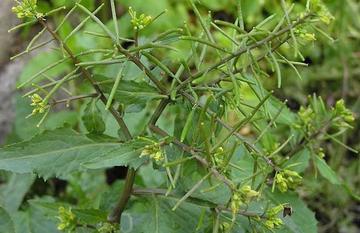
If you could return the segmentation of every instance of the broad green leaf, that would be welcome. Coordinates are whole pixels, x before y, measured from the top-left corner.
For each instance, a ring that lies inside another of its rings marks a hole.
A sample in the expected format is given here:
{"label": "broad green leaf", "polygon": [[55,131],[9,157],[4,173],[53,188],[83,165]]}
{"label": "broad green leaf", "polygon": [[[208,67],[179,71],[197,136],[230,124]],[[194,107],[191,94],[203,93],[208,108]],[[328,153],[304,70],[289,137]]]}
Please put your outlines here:
{"label": "broad green leaf", "polygon": [[72,211],[76,216],[79,220],[80,222],[88,224],[97,224],[101,222],[106,222],[107,220],[107,213],[103,211],[95,209],[73,209]]}
{"label": "broad green leaf", "polygon": [[135,233],[142,232],[161,233],[166,232],[177,233],[200,232],[198,233],[205,232],[203,228],[209,224],[210,212],[206,210],[203,226],[196,232],[196,228],[203,208],[196,205],[185,202],[180,205],[175,211],[172,211],[172,207],[176,204],[177,198],[165,197],[157,197],[153,196],[152,198],[146,198],[145,200],[136,202],[132,207],[125,212],[122,218],[122,223],[121,228],[123,232]]}
{"label": "broad green leaf", "polygon": [[[275,122],[278,123],[285,124],[291,126],[296,120],[296,114],[290,111],[290,109],[286,107],[284,107],[282,111],[278,117]],[[268,110],[273,118],[277,113],[281,107],[281,106],[285,104],[281,102],[278,99],[274,98],[270,98],[267,105]]]}
{"label": "broad green leaf", "polygon": [[13,217],[15,225],[16,233],[60,233],[60,232],[57,228],[57,219],[53,218],[53,219],[47,217],[42,213],[36,209],[32,208],[30,208],[25,211],[19,212],[17,212]]}
{"label": "broad green leaf", "polygon": [[284,223],[284,225],[281,229],[275,232],[284,233],[317,233],[317,222],[315,218],[315,215],[298,196],[294,193],[282,193],[278,191],[272,192],[270,190],[266,190],[265,193],[266,197],[269,198],[274,205],[289,203],[293,210],[293,214],[291,216],[281,217]]}
{"label": "broad green leaf", "polygon": [[[20,211],[12,215],[13,220],[15,225],[16,233],[61,233],[57,229],[57,225],[59,221],[54,217],[49,217],[44,210],[32,204],[31,200],[27,209]],[[48,199],[48,197],[44,197],[41,199]]]}
{"label": "broad green leaf", "polygon": [[15,233],[15,229],[14,224],[9,214],[1,207],[0,208],[0,233]]}
{"label": "broad green leaf", "polygon": [[84,115],[82,117],[84,124],[89,133],[98,134],[102,134],[105,130],[105,124],[102,117],[101,112],[97,106],[95,100],[91,100],[87,105],[87,106],[84,111]]}
{"label": "broad green leaf", "polygon": [[[216,178],[208,178],[193,192],[191,196],[199,199],[209,201],[214,203],[226,205],[229,200],[231,196],[231,193],[228,187]],[[189,161],[184,164],[183,171],[183,176],[179,181],[179,185],[178,189],[180,189],[185,193],[189,191],[195,184],[207,174],[207,171],[203,169],[195,161]]]}
{"label": "broad green leaf", "polygon": [[302,172],[308,167],[309,163],[310,155],[310,151],[306,148],[297,153],[288,160],[284,165],[286,167],[292,167],[289,169],[299,173]]}
{"label": "broad green leaf", "polygon": [[146,144],[144,141],[136,140],[126,143],[117,143],[113,142],[105,143],[96,142],[68,128],[63,128],[52,131],[48,131],[36,136],[30,140],[12,145],[6,146],[0,150],[0,169],[21,173],[29,173],[34,172],[45,178],[53,176],[65,177],[70,173],[75,171],[84,169],[84,164],[88,168],[102,168],[115,166],[126,165],[137,167],[142,163],[143,159],[138,158],[142,149]]}
{"label": "broad green leaf", "polygon": [[317,168],[322,176],[333,184],[338,185],[339,185],[342,183],[334,171],[329,167],[325,161],[317,156],[314,156],[314,161],[316,165]]}
{"label": "broad green leaf", "polygon": [[20,174],[12,173],[9,178],[9,179],[6,184],[0,186],[0,205],[10,213],[12,213],[16,211],[20,206],[22,202],[25,195],[33,183],[35,179],[35,176],[30,174]]}
{"label": "broad green leaf", "polygon": [[[126,105],[136,104],[147,103],[147,101],[157,99],[166,98],[168,98],[164,95],[159,94],[156,88],[152,86],[145,82],[139,82],[124,80],[122,80],[119,85],[114,97],[114,100]],[[101,86],[104,92],[109,93],[110,93],[111,90],[113,85],[112,83],[108,84],[102,84]]]}

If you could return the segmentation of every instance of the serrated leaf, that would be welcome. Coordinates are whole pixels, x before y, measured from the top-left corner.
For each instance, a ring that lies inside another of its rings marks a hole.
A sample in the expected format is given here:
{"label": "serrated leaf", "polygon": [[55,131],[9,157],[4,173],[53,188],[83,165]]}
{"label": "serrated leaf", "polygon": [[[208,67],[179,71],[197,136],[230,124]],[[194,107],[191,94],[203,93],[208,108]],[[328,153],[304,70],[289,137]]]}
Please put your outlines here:
{"label": "serrated leaf", "polygon": [[314,156],[314,161],[318,170],[323,177],[333,184],[338,185],[339,185],[342,183],[334,171],[329,167],[325,161],[317,156]]}
{"label": "serrated leaf", "polygon": [[84,115],[82,117],[84,124],[89,133],[98,134],[102,134],[105,130],[105,124],[101,114],[101,112],[98,108],[95,100],[91,100],[87,105],[84,111]]}
{"label": "serrated leaf", "polygon": [[[119,84],[114,97],[114,100],[126,105],[147,103],[148,101],[156,99],[167,98],[167,96],[159,94],[156,88],[152,86],[145,82],[138,82],[126,80],[122,80]],[[110,93],[113,85],[112,83],[101,84],[102,90],[107,93]]]}
{"label": "serrated leaf", "polygon": [[65,177],[72,172],[79,170],[84,169],[84,164],[91,165],[86,168],[102,168],[115,166],[128,165],[137,168],[144,160],[139,158],[141,150],[146,144],[145,142],[138,140],[131,141],[126,143],[117,143],[111,142],[107,143],[101,142],[96,142],[68,128],[63,128],[52,131],[47,131],[27,141],[7,146],[0,150],[0,169],[6,170],[19,173],[29,173],[34,172],[45,178],[54,176]]}
{"label": "serrated leaf", "polygon": [[291,216],[281,217],[284,223],[284,226],[276,232],[287,233],[317,233],[317,222],[315,218],[315,215],[298,196],[294,193],[282,193],[278,191],[272,192],[269,190],[264,191],[266,195],[274,205],[289,203],[293,210],[293,214]]}

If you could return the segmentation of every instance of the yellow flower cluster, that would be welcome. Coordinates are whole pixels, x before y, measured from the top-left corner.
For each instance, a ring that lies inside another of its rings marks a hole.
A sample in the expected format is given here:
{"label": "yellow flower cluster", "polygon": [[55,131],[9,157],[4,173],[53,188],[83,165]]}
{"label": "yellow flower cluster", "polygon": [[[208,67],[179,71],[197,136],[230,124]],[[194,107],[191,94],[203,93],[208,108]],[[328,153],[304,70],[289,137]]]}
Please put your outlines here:
{"label": "yellow flower cluster", "polygon": [[32,103],[30,105],[34,107],[32,114],[34,115],[38,113],[40,113],[40,114],[45,112],[45,110],[49,108],[49,105],[48,105],[44,102],[42,97],[37,94],[34,94],[30,96],[30,98]]}
{"label": "yellow flower cluster", "polygon": [[280,212],[283,211],[284,208],[282,204],[279,205],[274,207],[270,209],[266,212],[266,216],[267,220],[265,222],[265,226],[269,229],[273,229],[278,227],[282,225],[283,223],[283,221],[278,217],[277,217]]}
{"label": "yellow flower cluster", "polygon": [[137,16],[137,12],[132,9],[132,7],[129,7],[129,13],[131,17],[131,22],[135,30],[140,30],[146,27],[152,21],[152,17],[148,15],[142,14],[138,17]]}
{"label": "yellow flower cluster", "polygon": [[157,162],[160,162],[164,160],[164,155],[161,149],[161,147],[159,143],[153,143],[155,144],[145,146],[145,147],[142,152],[141,151],[140,157],[146,156],[150,156],[149,157]]}
{"label": "yellow flower cluster", "polygon": [[241,205],[245,203],[245,204],[248,203],[254,198],[259,196],[259,192],[256,191],[251,189],[252,188],[248,185],[246,185],[241,188],[233,193],[230,204],[230,208],[231,208],[233,214],[237,213],[239,210]]}
{"label": "yellow flower cluster", "polygon": [[60,221],[60,222],[57,227],[58,230],[62,231],[66,231],[70,232],[74,230],[76,228],[77,224],[76,216],[72,213],[71,208],[67,209],[66,208],[61,206],[60,208],[59,206],[58,214],[59,214],[58,218]]}
{"label": "yellow flower cluster", "polygon": [[37,5],[37,0],[24,0],[21,2],[15,0],[17,4],[17,5],[12,8],[12,11],[16,14],[18,18],[30,18],[35,17],[37,18],[42,17],[42,14],[36,11]]}
{"label": "yellow flower cluster", "polygon": [[293,125],[297,128],[302,129],[309,135],[316,129],[316,125],[314,125],[315,113],[311,107],[305,107],[301,106],[299,111],[298,114],[300,119],[300,123]]}
{"label": "yellow flower cluster", "polygon": [[294,189],[301,183],[302,179],[302,178],[297,172],[285,169],[285,170],[278,172],[275,177],[275,181],[278,188],[281,192],[285,192],[289,189]]}

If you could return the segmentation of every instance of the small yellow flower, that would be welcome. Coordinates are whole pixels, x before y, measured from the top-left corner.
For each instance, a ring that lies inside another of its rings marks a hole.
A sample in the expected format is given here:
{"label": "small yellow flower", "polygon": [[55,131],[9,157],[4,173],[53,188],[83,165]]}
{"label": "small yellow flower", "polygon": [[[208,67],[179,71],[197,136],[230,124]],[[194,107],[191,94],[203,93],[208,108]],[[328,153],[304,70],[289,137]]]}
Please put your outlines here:
{"label": "small yellow flower", "polygon": [[42,114],[43,113],[47,110],[50,106],[44,102],[42,97],[41,96],[37,94],[34,94],[30,96],[30,98],[32,103],[30,105],[34,107],[32,113],[32,115],[34,115],[38,113]]}
{"label": "small yellow flower", "polygon": [[67,209],[65,207],[61,206],[58,210],[58,218],[60,221],[58,225],[57,224],[57,229],[61,231],[68,231],[70,232],[76,228],[77,224],[76,216],[72,213],[71,208]]}
{"label": "small yellow flower", "polygon": [[145,146],[145,147],[142,151],[140,155],[140,157],[146,156],[150,156],[149,157],[157,162],[160,162],[164,160],[164,155],[162,151],[161,147],[159,143],[153,143],[155,144]]}
{"label": "small yellow flower", "polygon": [[16,14],[18,18],[31,18],[35,17],[38,18],[43,16],[41,13],[37,12],[37,0],[26,0],[20,1],[22,2],[16,0],[17,5],[13,7],[12,6],[12,11]]}
{"label": "small yellow flower", "polygon": [[137,16],[137,12],[132,9],[132,7],[129,7],[129,13],[131,17],[131,22],[135,30],[140,30],[144,28],[149,24],[152,22],[152,17],[148,15],[142,14],[138,17]]}

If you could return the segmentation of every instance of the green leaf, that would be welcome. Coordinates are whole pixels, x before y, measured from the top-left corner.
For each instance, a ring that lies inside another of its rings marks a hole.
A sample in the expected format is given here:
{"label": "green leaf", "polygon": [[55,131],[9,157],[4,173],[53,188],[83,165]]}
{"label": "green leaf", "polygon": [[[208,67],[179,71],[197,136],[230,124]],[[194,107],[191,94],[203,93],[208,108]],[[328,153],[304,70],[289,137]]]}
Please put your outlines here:
{"label": "green leaf", "polygon": [[101,113],[96,104],[96,100],[93,100],[88,103],[86,108],[85,108],[83,117],[82,118],[83,121],[85,126],[89,133],[98,134],[102,134],[105,130],[105,124],[102,117]]}
{"label": "green leaf", "polygon": [[76,216],[79,220],[81,222],[87,224],[97,224],[101,222],[106,222],[107,220],[107,213],[103,211],[95,209],[73,209],[72,211]]}
{"label": "green leaf", "polygon": [[[284,124],[291,126],[296,120],[296,114],[292,112],[291,111],[288,107],[284,107],[284,108],[275,122],[277,123]],[[268,111],[270,112],[271,116],[275,116],[278,111],[284,103],[280,102],[278,99],[274,98],[270,98],[267,105]]]}
{"label": "green leaf", "polygon": [[25,195],[33,183],[35,179],[35,176],[26,174],[28,175],[18,174],[12,173],[9,178],[6,184],[0,186],[0,206],[1,206],[6,209],[9,213],[12,213],[16,211],[20,206],[22,202]]}
{"label": "green leaf", "polygon": [[[229,200],[231,196],[231,192],[228,187],[216,178],[207,178],[190,196],[196,198],[203,200],[208,201],[219,204],[226,205]],[[183,177],[179,181],[179,188],[185,193],[189,191],[195,184],[207,174],[206,170],[201,169],[200,165],[193,161],[187,161],[183,169]]]}
{"label": "green leaf", "polygon": [[270,199],[273,204],[276,205],[288,203],[292,207],[293,213],[291,216],[281,217],[284,223],[284,226],[276,232],[283,233],[317,233],[317,222],[315,218],[315,215],[298,196],[294,193],[282,193],[278,191],[272,192],[269,189],[265,191],[266,197]]}
{"label": "green leaf", "polygon": [[177,199],[169,197],[157,197],[153,196],[153,198],[147,198],[141,202],[137,202],[128,210],[124,214],[121,226],[122,232],[146,232],[159,233],[168,232],[177,233],[200,232],[204,232],[204,226],[208,226],[211,215],[209,211],[206,212],[203,227],[195,231],[203,208],[196,205],[185,202],[180,205],[175,211],[172,211],[172,207],[176,204]]}
{"label": "green leaf", "polygon": [[[42,209],[32,204],[32,202],[29,202],[29,206],[26,210],[15,213],[12,217],[15,225],[16,233],[61,233],[57,229],[57,225],[59,220],[54,217],[49,217],[46,212]],[[47,197],[44,198],[48,199]]]}
{"label": "green leaf", "polygon": [[0,233],[15,233],[15,229],[14,224],[9,214],[1,207],[0,208]]}
{"label": "green leaf", "polygon": [[[158,93],[155,87],[151,86],[145,82],[138,82],[126,80],[122,80],[119,84],[114,97],[114,100],[126,105],[137,104],[147,103],[148,101],[156,99],[167,98],[167,96],[159,94]],[[102,90],[107,93],[110,93],[114,83],[107,83],[101,85]]]}
{"label": "green leaf", "polygon": [[342,183],[335,172],[329,167],[325,161],[317,156],[314,156],[314,161],[316,165],[317,168],[322,176],[333,184],[338,185],[342,184]]}
{"label": "green leaf", "polygon": [[144,141],[136,140],[125,143],[103,143],[96,142],[68,128],[64,128],[51,131],[47,131],[27,141],[7,146],[0,150],[0,169],[21,173],[29,173],[34,172],[45,178],[53,176],[65,177],[72,172],[83,169],[85,164],[87,168],[102,168],[115,166],[128,165],[137,168],[144,161],[138,157],[142,149],[146,144]]}
{"label": "green leaf", "polygon": [[310,153],[309,149],[306,148],[298,152],[287,161],[284,165],[284,167],[291,167],[290,169],[299,173],[303,172],[308,166],[309,165]]}

